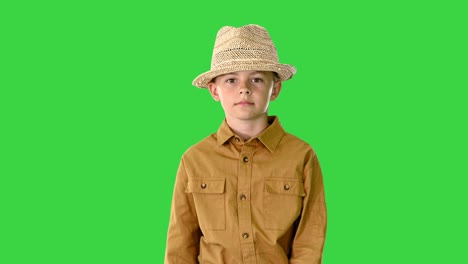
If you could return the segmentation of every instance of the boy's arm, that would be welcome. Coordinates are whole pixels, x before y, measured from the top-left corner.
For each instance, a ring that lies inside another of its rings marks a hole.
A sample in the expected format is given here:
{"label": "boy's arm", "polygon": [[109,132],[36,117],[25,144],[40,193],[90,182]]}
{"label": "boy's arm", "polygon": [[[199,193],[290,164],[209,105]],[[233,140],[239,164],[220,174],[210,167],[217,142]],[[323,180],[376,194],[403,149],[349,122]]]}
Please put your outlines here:
{"label": "boy's arm", "polygon": [[188,180],[183,158],[182,157],[178,170],[175,182],[172,202],[170,220],[167,237],[165,260],[164,264],[187,263],[198,263],[197,258],[199,254],[199,243],[201,235],[201,232],[199,228],[198,221],[194,204],[193,197],[185,192]]}
{"label": "boy's arm", "polygon": [[290,264],[318,264],[322,263],[322,256],[325,238],[327,221],[323,181],[321,169],[316,155],[314,154],[311,161],[306,166],[304,173],[304,183],[306,195],[303,201],[303,208],[300,220],[299,219],[295,236],[292,246],[292,253],[290,261]]}

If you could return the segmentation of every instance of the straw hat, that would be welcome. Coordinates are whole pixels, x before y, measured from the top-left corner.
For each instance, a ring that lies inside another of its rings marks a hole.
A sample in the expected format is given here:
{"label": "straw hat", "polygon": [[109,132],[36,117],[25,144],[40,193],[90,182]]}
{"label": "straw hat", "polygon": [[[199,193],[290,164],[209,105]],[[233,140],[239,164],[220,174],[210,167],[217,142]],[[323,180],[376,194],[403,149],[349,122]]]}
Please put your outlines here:
{"label": "straw hat", "polygon": [[269,71],[276,72],[281,80],[285,81],[289,79],[296,73],[296,69],[291,65],[279,63],[277,52],[275,47],[266,29],[257,25],[248,25],[238,28],[227,26],[223,27],[218,31],[215,42],[212,58],[210,71],[201,74],[193,80],[193,85],[202,88],[207,88],[210,81],[217,76],[232,72],[253,70],[262,71]]}

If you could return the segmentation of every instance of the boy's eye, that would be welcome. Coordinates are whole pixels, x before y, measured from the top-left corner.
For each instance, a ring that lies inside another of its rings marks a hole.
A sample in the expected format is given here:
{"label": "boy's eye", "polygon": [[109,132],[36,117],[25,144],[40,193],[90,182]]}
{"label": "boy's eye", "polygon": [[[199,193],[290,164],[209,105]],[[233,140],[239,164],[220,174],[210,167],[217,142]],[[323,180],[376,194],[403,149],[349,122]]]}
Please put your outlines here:
{"label": "boy's eye", "polygon": [[235,79],[231,78],[229,79],[227,79],[226,82],[229,83],[234,83],[235,81]]}
{"label": "boy's eye", "polygon": [[259,83],[264,81],[263,80],[262,78],[253,78],[253,80],[251,80],[255,83]]}

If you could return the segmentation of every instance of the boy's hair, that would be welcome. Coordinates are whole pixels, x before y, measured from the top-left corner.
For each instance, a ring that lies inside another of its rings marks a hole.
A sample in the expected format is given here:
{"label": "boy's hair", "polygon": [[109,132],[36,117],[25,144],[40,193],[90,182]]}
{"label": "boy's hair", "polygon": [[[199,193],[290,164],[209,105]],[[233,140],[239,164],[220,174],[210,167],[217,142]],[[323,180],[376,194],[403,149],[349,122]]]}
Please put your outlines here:
{"label": "boy's hair", "polygon": [[[280,80],[280,78],[278,74],[279,73],[273,72],[272,71],[273,75],[273,81],[275,82],[279,80]],[[213,83],[217,80],[215,79],[219,76],[216,76],[216,77],[212,79],[209,83]]]}
{"label": "boy's hair", "polygon": [[222,27],[217,34],[213,51],[210,71],[201,74],[193,80],[193,85],[202,88],[207,88],[209,83],[217,76],[232,72],[253,70],[258,71],[267,71],[276,72],[278,80],[285,81],[289,79],[296,73],[295,67],[291,65],[279,63],[276,47],[273,43],[266,29],[258,25],[247,25],[239,28],[228,26]]}

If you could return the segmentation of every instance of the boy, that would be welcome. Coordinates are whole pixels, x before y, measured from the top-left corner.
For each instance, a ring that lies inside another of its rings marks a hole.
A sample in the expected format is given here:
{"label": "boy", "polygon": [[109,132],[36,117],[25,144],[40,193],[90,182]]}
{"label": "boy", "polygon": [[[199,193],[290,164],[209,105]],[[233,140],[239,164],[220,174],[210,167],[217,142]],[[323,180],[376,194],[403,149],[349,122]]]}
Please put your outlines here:
{"label": "boy", "polygon": [[200,75],[192,82],[195,86],[208,89],[214,100],[220,101],[225,113],[225,119],[218,131],[187,150],[182,157],[175,183],[166,249],[165,264],[186,263],[211,263],[215,264],[232,263],[299,263],[316,264],[321,263],[326,227],[326,213],[322,175],[316,154],[308,144],[283,130],[277,117],[267,115],[269,102],[277,98],[282,88],[282,82],[291,78],[297,72],[293,66],[279,63],[275,46],[264,28],[257,25],[249,25],[237,28],[227,26],[218,30],[212,59],[211,70]]}

